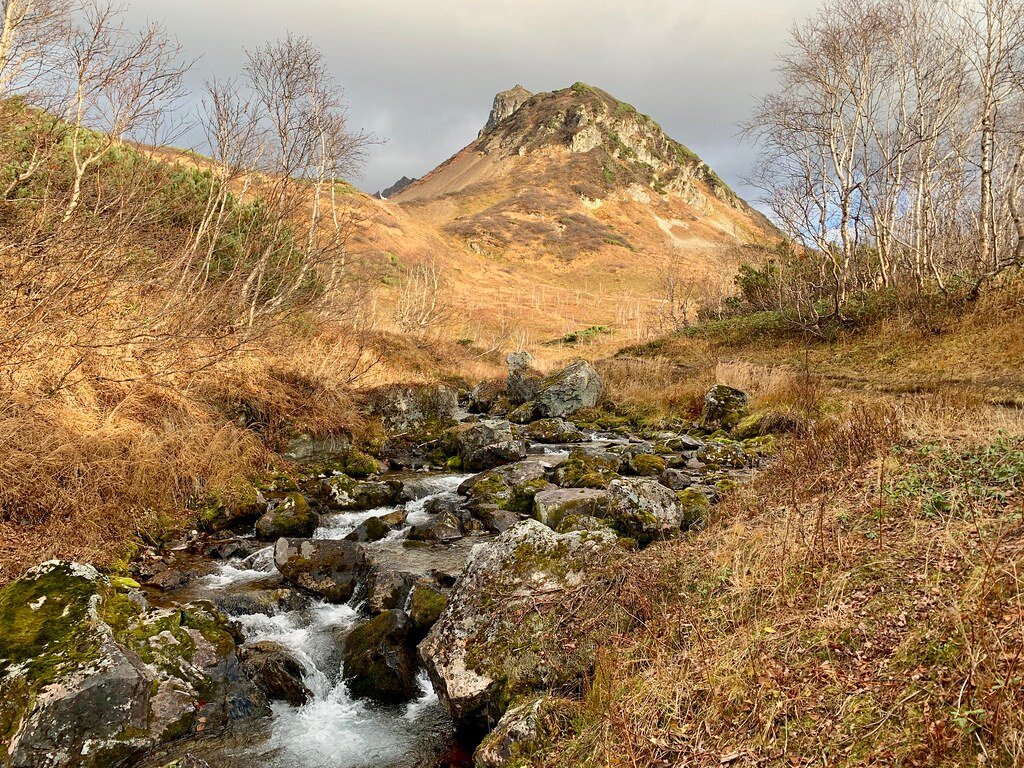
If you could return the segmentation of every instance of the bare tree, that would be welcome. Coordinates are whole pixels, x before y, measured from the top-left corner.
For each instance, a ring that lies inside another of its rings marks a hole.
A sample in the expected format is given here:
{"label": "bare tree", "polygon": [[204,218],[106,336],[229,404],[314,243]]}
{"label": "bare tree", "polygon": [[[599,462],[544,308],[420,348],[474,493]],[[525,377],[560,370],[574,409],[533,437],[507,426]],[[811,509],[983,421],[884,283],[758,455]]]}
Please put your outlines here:
{"label": "bare tree", "polygon": [[0,0],[0,98],[8,96],[12,91],[28,89],[51,68],[56,65],[55,58],[62,53],[60,43],[66,39],[71,26],[72,16],[78,5],[70,0]]}

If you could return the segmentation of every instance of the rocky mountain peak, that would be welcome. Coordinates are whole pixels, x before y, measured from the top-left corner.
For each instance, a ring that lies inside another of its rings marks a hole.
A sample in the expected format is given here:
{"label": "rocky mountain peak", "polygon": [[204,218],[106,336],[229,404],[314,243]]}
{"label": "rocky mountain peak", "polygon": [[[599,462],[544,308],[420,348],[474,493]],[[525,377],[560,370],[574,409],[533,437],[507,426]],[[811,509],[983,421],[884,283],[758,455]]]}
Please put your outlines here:
{"label": "rocky mountain peak", "polygon": [[391,186],[381,191],[374,194],[375,199],[386,200],[402,191],[414,183],[417,179],[404,176]]}
{"label": "rocky mountain peak", "polygon": [[487,122],[478,135],[482,136],[514,113],[524,103],[532,97],[533,93],[526,89],[521,84],[516,84],[513,88],[499,93],[494,98],[491,111]]}

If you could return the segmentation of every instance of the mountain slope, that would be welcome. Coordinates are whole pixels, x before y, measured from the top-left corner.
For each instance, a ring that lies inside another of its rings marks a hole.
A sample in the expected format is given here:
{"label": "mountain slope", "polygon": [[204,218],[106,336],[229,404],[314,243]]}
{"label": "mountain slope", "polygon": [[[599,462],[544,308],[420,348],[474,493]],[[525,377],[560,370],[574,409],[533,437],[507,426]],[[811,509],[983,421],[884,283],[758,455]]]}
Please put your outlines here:
{"label": "mountain slope", "polygon": [[[604,324],[637,338],[662,299],[659,284],[669,272],[712,295],[731,279],[739,262],[758,257],[751,251],[779,237],[765,218],[739,198],[698,156],[665,134],[655,121],[601,90],[579,83],[564,90],[533,95],[520,86],[497,95],[489,118],[478,139],[431,172],[390,198],[387,205],[438,231],[453,247],[438,257],[446,264],[451,289],[469,314],[486,309],[519,317],[531,342],[570,331],[579,325]],[[463,275],[484,276],[489,276],[462,284]]]}

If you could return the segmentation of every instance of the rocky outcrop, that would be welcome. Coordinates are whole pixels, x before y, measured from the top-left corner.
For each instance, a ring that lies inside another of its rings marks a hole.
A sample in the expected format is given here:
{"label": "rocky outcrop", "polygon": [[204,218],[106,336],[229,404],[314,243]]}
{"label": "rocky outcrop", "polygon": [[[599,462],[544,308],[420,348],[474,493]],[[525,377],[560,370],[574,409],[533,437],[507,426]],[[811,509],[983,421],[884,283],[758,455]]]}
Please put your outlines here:
{"label": "rocky outcrop", "polygon": [[418,179],[403,176],[397,182],[381,191],[375,192],[374,198],[381,200],[386,200],[393,196],[398,194],[411,185]]}
{"label": "rocky outcrop", "polygon": [[418,692],[414,677],[415,661],[414,653],[407,641],[412,624],[403,610],[388,610],[354,629],[346,639],[343,655],[343,676],[352,695],[357,698],[370,698],[385,703],[401,703],[414,697]]}
{"label": "rocky outcrop", "polygon": [[479,745],[473,755],[475,768],[512,768],[522,764],[522,760],[541,748],[549,738],[545,726],[545,715],[556,714],[560,702],[552,697],[545,696],[521,704],[508,710],[496,726]]}
{"label": "rocky outcrop", "polygon": [[559,641],[554,627],[565,618],[564,612],[543,599],[592,581],[601,583],[598,569],[618,560],[622,553],[613,534],[582,532],[560,535],[533,519],[519,523],[488,544],[475,547],[442,615],[419,647],[420,655],[438,694],[455,720],[466,728],[484,731],[496,724],[510,701],[536,690],[579,681],[592,662],[596,637],[577,631],[571,648]]}
{"label": "rocky outcrop", "polygon": [[487,121],[483,129],[479,133],[480,137],[491,130],[504,120],[509,117],[534,95],[521,85],[517,84],[513,88],[498,93],[494,98],[491,110]]}
{"label": "rocky outcrop", "polygon": [[517,351],[509,354],[506,359],[508,370],[505,393],[509,400],[516,406],[532,400],[536,396],[538,388],[543,377],[531,367],[534,357],[525,351]]}
{"label": "rocky outcrop", "polygon": [[245,673],[269,700],[282,700],[294,706],[300,706],[306,703],[313,697],[303,679],[303,666],[288,649],[278,643],[267,641],[262,641],[241,646],[237,652]]}
{"label": "rocky outcrop", "polygon": [[720,429],[729,430],[736,426],[747,414],[749,398],[743,391],[721,384],[716,384],[706,393],[699,423],[701,429],[710,432]]}
{"label": "rocky outcrop", "polygon": [[282,498],[269,502],[269,510],[257,521],[255,529],[258,538],[267,542],[283,537],[310,537],[319,524],[319,515],[310,508],[305,498],[299,493],[292,493]]}
{"label": "rocky outcrop", "polygon": [[512,461],[516,461],[526,456],[526,447],[524,441],[514,436],[509,421],[498,419],[484,419],[479,421],[463,423],[448,432],[447,437],[453,445],[464,469],[471,471],[482,471]]}
{"label": "rocky outcrop", "polygon": [[65,561],[51,561],[36,567],[0,591],[0,739],[4,746],[0,759],[3,768],[106,768],[129,760],[158,744],[224,725],[231,720],[270,714],[264,697],[240,670],[234,637],[225,618],[208,603],[185,604],[173,609],[149,609],[141,595],[124,593],[89,566]]}
{"label": "rocky outcrop", "polygon": [[274,551],[274,562],[284,578],[292,584],[332,602],[345,603],[351,598],[359,582],[366,574],[369,568],[367,557],[363,549],[358,543],[349,541],[282,538],[277,541]]}

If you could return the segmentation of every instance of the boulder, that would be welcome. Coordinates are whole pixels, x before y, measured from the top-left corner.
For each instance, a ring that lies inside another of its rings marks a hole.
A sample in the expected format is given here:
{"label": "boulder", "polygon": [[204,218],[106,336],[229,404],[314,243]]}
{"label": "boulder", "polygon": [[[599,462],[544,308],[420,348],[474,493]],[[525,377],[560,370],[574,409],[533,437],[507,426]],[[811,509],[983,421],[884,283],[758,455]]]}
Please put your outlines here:
{"label": "boulder", "polygon": [[634,538],[643,543],[659,538],[663,538],[679,532],[684,519],[682,506],[675,493],[651,478],[620,478],[612,481],[608,487],[608,517],[622,534]]}
{"label": "boulder", "polygon": [[617,478],[621,462],[620,457],[607,452],[591,453],[576,448],[565,461],[554,468],[553,479],[560,487],[605,489],[612,479]]}
{"label": "boulder", "polygon": [[483,525],[486,530],[496,533],[501,533],[521,521],[522,517],[518,513],[503,509],[492,503],[474,504],[473,514]]}
{"label": "boulder", "polygon": [[281,644],[269,641],[261,641],[241,646],[238,650],[239,659],[246,674],[268,699],[284,701],[295,706],[303,706],[313,697],[303,679],[304,667],[288,649]]}
{"label": "boulder", "polygon": [[470,508],[474,509],[486,505],[493,505],[500,509],[519,514],[529,514],[533,508],[533,499],[537,492],[555,487],[546,480],[546,468],[541,462],[534,460],[526,460],[493,469],[474,476],[464,481],[459,488],[459,493],[468,497]]}
{"label": "boulder", "polygon": [[640,452],[627,455],[624,459],[621,466],[621,470],[624,474],[628,474],[636,476],[658,476],[666,469],[667,465],[665,459],[654,454]]}
{"label": "boulder", "polygon": [[524,441],[515,437],[509,421],[500,419],[485,419],[475,422],[467,422],[456,427],[447,434],[454,447],[463,468],[469,471],[481,471],[506,463],[519,460],[526,456],[526,446]]}
{"label": "boulder", "polygon": [[427,521],[414,525],[408,533],[408,540],[416,541],[438,542],[442,543],[457,540],[463,537],[464,533],[462,523],[457,515],[449,511],[444,511],[434,515]]}
{"label": "boulder", "polygon": [[408,614],[413,626],[414,633],[421,639],[439,618],[447,603],[447,596],[435,586],[429,583],[421,582],[413,586],[409,602]]}
{"label": "boulder", "polygon": [[666,469],[659,477],[659,482],[669,488],[676,491],[681,491],[688,488],[696,483],[700,483],[702,479],[699,473],[681,469]]}
{"label": "boulder", "polygon": [[345,536],[345,540],[360,542],[371,542],[378,541],[386,537],[392,530],[392,526],[387,524],[382,517],[370,517],[360,523],[355,529]]}
{"label": "boulder", "polygon": [[374,570],[367,582],[367,595],[366,602],[368,610],[373,614],[378,614],[387,610],[404,608],[409,600],[410,592],[417,580],[417,576],[410,572],[389,568]]}
{"label": "boulder", "polygon": [[575,425],[562,419],[551,418],[538,420],[528,424],[522,431],[523,435],[533,442],[544,444],[567,444],[583,442],[587,440],[586,434]]}
{"label": "boulder", "polygon": [[283,456],[301,467],[305,475],[322,475],[338,472],[354,477],[367,477],[383,471],[387,468],[383,463],[352,445],[351,438],[346,435],[332,435],[322,438],[314,438],[308,435],[301,435],[289,441]]}
{"label": "boulder", "polygon": [[548,737],[545,720],[550,710],[556,707],[556,700],[551,697],[542,697],[527,701],[507,711],[492,731],[487,735],[474,752],[473,759],[475,768],[514,768],[523,764],[523,760],[543,746]]}
{"label": "boulder", "polygon": [[281,538],[275,543],[274,562],[284,579],[300,588],[336,603],[346,603],[352,596],[360,580],[368,571],[368,560],[362,547],[356,542],[340,540],[324,540]]}
{"label": "boulder", "polygon": [[705,395],[703,408],[699,422],[700,429],[710,432],[720,429],[729,430],[736,426],[747,413],[749,399],[746,393],[738,389],[721,384],[716,384]]}
{"label": "boulder", "polygon": [[217,608],[229,616],[239,616],[249,614],[260,613],[271,616],[284,612],[302,610],[308,607],[310,600],[309,596],[293,588],[280,588],[276,589],[254,590],[250,589],[242,592],[217,591],[211,598]]}
{"label": "boulder", "polygon": [[312,536],[319,524],[319,515],[310,508],[305,498],[299,493],[290,493],[283,498],[270,501],[268,511],[256,522],[256,535],[260,540],[269,541],[284,537],[295,537],[302,538]]}
{"label": "boulder", "polygon": [[475,546],[443,612],[419,647],[420,656],[442,702],[460,726],[479,733],[487,730],[499,720],[509,702],[540,689],[579,684],[592,663],[596,645],[606,641],[615,612],[601,605],[601,620],[588,623],[586,630],[575,624],[571,643],[558,634],[564,625],[565,609],[553,597],[586,583],[588,587],[603,589],[623,554],[613,534],[581,532],[560,535],[535,520],[524,520],[489,543]]}
{"label": "boulder", "polygon": [[330,509],[338,511],[351,511],[375,509],[394,505],[398,502],[402,489],[402,483],[396,480],[376,481],[360,481],[344,475],[335,475],[321,482],[321,494]]}
{"label": "boulder", "polygon": [[481,382],[470,392],[468,410],[474,413],[489,413],[496,403],[505,394],[505,384],[497,380],[486,380]]}
{"label": "boulder", "polygon": [[706,466],[713,469],[734,468],[743,468],[752,463],[752,458],[740,444],[718,441],[709,441],[697,451],[695,458]]}
{"label": "boulder", "polygon": [[708,496],[697,487],[689,487],[683,490],[677,491],[676,495],[681,505],[682,515],[681,528],[688,529],[700,525],[705,522],[712,506]]}
{"label": "boulder", "polygon": [[30,768],[99,768],[131,762],[144,751],[205,729],[221,727],[231,720],[269,715],[266,699],[240,670],[235,641],[227,620],[209,602],[189,603],[173,609],[149,609],[88,566],[66,561],[51,561],[35,567],[0,591],[0,717],[4,739],[0,765]]}
{"label": "boulder", "polygon": [[388,610],[354,629],[347,637],[343,654],[343,677],[352,696],[356,698],[370,698],[383,703],[402,703],[415,697],[419,692],[414,678],[415,658],[412,646],[407,642],[412,623],[403,610]]}
{"label": "boulder", "polygon": [[369,394],[369,409],[371,416],[379,418],[386,431],[395,436],[411,436],[420,441],[439,434],[454,424],[459,411],[458,396],[455,390],[443,384],[414,386],[402,385],[389,385],[376,390]]}
{"label": "boulder", "polygon": [[732,430],[733,436],[740,441],[769,435],[776,435],[796,432],[801,428],[804,420],[796,414],[788,411],[776,410],[767,410],[746,416],[740,420]]}
{"label": "boulder", "polygon": [[536,396],[542,377],[530,366],[534,358],[526,351],[517,351],[508,355],[506,361],[508,368],[508,375],[506,383],[506,395],[513,405],[519,405],[531,400]]}
{"label": "boulder", "polygon": [[545,379],[540,385],[534,399],[536,403],[536,413],[539,418],[563,417],[577,410],[595,406],[603,388],[603,382],[595,368],[586,361],[577,361],[561,371]]}
{"label": "boulder", "polygon": [[608,496],[605,490],[585,489],[565,489],[555,488],[537,493],[534,499],[534,518],[553,529],[558,529],[564,518],[573,515],[584,515],[594,517],[602,517],[607,514]]}

